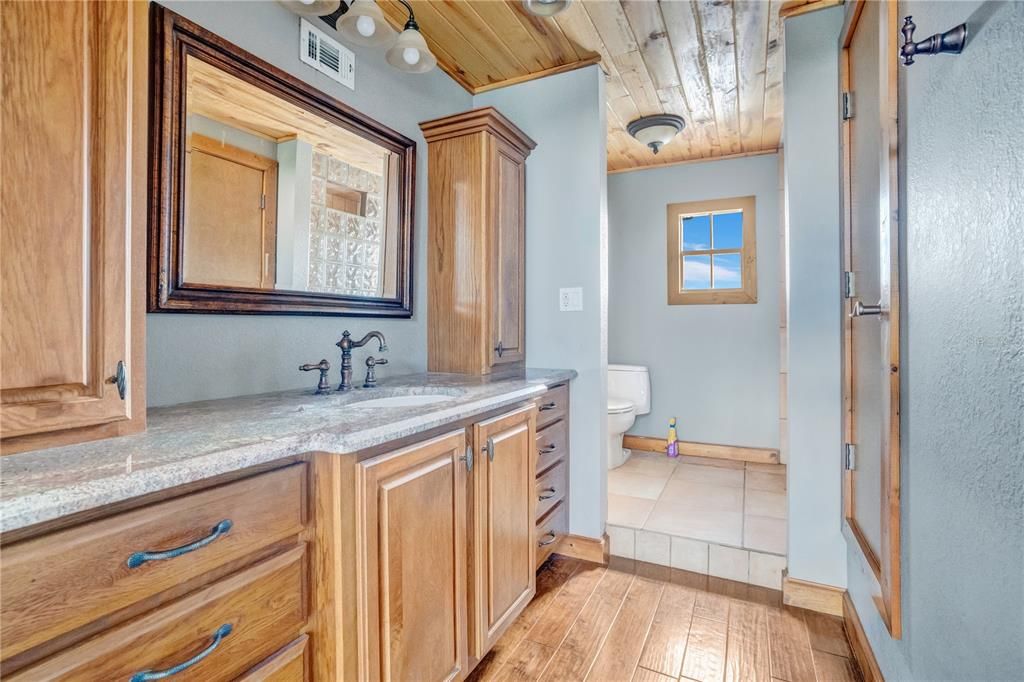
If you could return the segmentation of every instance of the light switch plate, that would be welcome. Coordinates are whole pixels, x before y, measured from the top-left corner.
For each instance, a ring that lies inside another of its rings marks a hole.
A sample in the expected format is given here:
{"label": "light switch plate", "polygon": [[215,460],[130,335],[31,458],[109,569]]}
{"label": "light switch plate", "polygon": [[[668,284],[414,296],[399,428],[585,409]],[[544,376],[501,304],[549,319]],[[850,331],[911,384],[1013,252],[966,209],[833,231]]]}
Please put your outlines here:
{"label": "light switch plate", "polygon": [[582,296],[582,288],[577,287],[571,288],[560,288],[559,293],[559,307],[560,311],[583,311]]}

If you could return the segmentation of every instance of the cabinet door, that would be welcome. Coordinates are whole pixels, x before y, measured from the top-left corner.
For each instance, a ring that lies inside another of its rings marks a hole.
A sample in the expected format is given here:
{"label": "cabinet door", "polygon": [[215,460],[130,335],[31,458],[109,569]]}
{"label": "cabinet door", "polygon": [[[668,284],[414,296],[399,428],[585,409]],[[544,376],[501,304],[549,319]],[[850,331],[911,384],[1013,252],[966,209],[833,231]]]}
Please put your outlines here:
{"label": "cabinet door", "polygon": [[459,431],[400,451],[369,459],[358,466],[362,498],[361,571],[360,582],[365,585],[366,618],[362,620],[360,651],[368,651],[368,659],[360,666],[362,679],[436,681],[460,678],[465,674],[467,629],[464,568],[466,564],[466,450],[465,431]]}
{"label": "cabinet door", "polygon": [[494,274],[491,317],[492,339],[492,365],[524,361],[525,354],[525,159],[511,147],[494,139],[495,183],[494,195],[495,227],[492,270]]}
{"label": "cabinet door", "polygon": [[[130,405],[111,381],[120,361],[129,367],[130,216],[139,209],[131,203],[131,180],[146,169],[132,164],[133,48],[145,35],[138,36],[131,3],[40,2],[4,4],[0,34],[3,92],[0,104],[0,174],[4,179],[4,196],[0,211],[0,251],[4,253],[0,270],[0,306],[3,310],[0,438],[115,422],[129,417]],[[55,49],[65,50],[63,58],[55,58]]]}
{"label": "cabinet door", "polygon": [[473,596],[472,618],[474,622],[473,657],[480,658],[487,652],[535,594],[534,533],[536,503],[535,484],[535,468],[536,408],[532,405],[474,426],[475,465],[473,473],[472,534]]}

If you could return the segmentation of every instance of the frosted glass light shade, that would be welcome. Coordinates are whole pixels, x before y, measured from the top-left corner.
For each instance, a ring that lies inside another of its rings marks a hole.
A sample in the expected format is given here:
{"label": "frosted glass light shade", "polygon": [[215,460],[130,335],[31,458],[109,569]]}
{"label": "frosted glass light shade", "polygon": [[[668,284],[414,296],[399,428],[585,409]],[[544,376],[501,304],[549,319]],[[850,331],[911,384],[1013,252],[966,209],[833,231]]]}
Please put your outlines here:
{"label": "frosted glass light shade", "polygon": [[523,0],[523,6],[529,12],[535,15],[543,17],[550,17],[558,14],[565,10],[570,4],[571,0]]}
{"label": "frosted glass light shade", "polygon": [[302,16],[313,17],[323,16],[331,14],[338,10],[342,0],[279,0],[279,3],[293,12]]}
{"label": "frosted glass light shade", "polygon": [[338,22],[338,30],[343,39],[347,42],[363,46],[378,47],[391,45],[395,41],[397,34],[387,22],[381,10],[374,0],[353,0],[349,8]]}
{"label": "frosted glass light shade", "polygon": [[679,116],[668,114],[663,114],[644,117],[630,122],[627,127],[628,133],[636,139],[650,148],[654,154],[658,153],[661,147],[666,144],[685,127],[685,121]]}
{"label": "frosted glass light shade", "polygon": [[436,59],[429,49],[421,33],[414,28],[406,28],[386,53],[386,59],[392,67],[410,73],[423,73],[432,69],[436,64]]}

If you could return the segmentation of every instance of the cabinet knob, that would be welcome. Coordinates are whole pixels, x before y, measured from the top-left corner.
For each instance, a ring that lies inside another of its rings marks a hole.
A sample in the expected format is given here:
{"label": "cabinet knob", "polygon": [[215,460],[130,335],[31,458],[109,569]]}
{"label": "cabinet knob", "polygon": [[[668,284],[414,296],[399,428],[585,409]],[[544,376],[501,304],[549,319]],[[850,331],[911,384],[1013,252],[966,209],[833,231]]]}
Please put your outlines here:
{"label": "cabinet knob", "polygon": [[555,487],[549,487],[544,489],[544,494],[539,495],[538,498],[539,501],[550,499],[556,495],[557,491]]}
{"label": "cabinet knob", "polygon": [[542,540],[537,543],[538,547],[543,547],[551,544],[555,542],[558,536],[553,531],[549,531],[544,537],[551,537],[547,540]]}
{"label": "cabinet knob", "polygon": [[126,368],[123,360],[117,362],[115,374],[107,379],[107,383],[116,385],[120,399],[125,401],[127,386],[127,377]]}
{"label": "cabinet knob", "polygon": [[494,349],[497,354],[499,358],[503,356],[503,350],[504,352],[503,344],[500,340],[497,345]]}

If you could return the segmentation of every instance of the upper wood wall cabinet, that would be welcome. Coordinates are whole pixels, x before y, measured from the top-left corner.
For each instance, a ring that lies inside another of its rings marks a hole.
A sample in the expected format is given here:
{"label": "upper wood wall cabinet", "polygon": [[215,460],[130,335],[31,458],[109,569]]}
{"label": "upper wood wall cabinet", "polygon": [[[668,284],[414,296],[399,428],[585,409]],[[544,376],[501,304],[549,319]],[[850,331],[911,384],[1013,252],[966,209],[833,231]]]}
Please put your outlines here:
{"label": "upper wood wall cabinet", "polygon": [[420,124],[429,146],[428,348],[428,370],[486,375],[499,366],[524,363],[525,353],[525,160],[536,143],[494,108],[487,107]]}
{"label": "upper wood wall cabinet", "polygon": [[[3,96],[0,105],[1,167],[5,185],[0,214],[2,337],[2,404],[0,408],[0,435],[6,452],[123,433],[144,427],[143,301],[145,260],[145,218],[146,12],[144,3],[45,2],[5,4],[2,14],[2,66]],[[71,50],[64,59],[52,58],[57,44]],[[127,378],[118,386],[119,365]]]}

